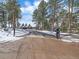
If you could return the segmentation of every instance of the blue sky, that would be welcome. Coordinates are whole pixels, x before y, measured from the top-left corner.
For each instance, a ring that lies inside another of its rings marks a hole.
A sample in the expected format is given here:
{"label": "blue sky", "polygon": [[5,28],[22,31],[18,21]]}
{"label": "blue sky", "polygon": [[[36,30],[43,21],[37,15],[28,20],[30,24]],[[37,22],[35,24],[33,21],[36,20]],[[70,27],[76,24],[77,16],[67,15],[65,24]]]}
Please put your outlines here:
{"label": "blue sky", "polygon": [[18,0],[19,3],[21,7],[20,6],[22,18],[20,20],[21,25],[23,23],[32,24],[30,25],[34,26],[36,25],[32,22],[32,18],[33,12],[38,6],[40,2],[40,0]]}
{"label": "blue sky", "polygon": [[[19,3],[21,7],[20,7],[22,14],[21,12],[22,18],[20,20],[21,25],[23,23],[31,24],[32,26],[36,26],[35,25],[32,21],[33,10],[34,11],[37,7],[38,9],[38,6],[41,0],[18,0]],[[47,1],[49,0],[44,0]]]}

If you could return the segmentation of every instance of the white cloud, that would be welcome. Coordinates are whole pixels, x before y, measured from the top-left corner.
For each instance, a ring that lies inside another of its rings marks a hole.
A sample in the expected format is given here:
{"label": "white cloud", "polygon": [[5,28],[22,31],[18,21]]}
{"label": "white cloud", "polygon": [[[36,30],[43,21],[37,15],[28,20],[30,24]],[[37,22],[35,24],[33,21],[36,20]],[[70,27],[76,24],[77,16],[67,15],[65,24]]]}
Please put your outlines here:
{"label": "white cloud", "polygon": [[22,12],[23,13],[27,13],[32,14],[35,9],[33,5],[30,4],[30,2],[26,1],[24,5],[26,6],[20,8]]}
{"label": "white cloud", "polygon": [[26,6],[32,5],[31,4],[31,3],[27,1],[23,4]]}
{"label": "white cloud", "polygon": [[[33,11],[37,8],[38,8],[39,3],[40,5],[41,0],[36,0],[33,4],[32,6],[31,3],[27,1],[26,1],[24,5],[26,6],[22,7],[21,8],[22,13],[26,13],[33,14]],[[48,2],[48,0],[44,0],[47,2]]]}
{"label": "white cloud", "polygon": [[50,0],[43,0],[47,2]]}
{"label": "white cloud", "polygon": [[34,3],[34,7],[37,8],[38,8],[38,4],[39,5],[41,1],[35,1]]}
{"label": "white cloud", "polygon": [[25,13],[32,14],[35,9],[33,8],[35,7],[28,5],[30,6],[24,7],[19,8],[21,9],[22,13]]}
{"label": "white cloud", "polygon": [[[26,1],[24,5],[24,6],[20,8],[22,12],[22,17],[20,22],[23,23],[31,24],[32,26],[36,26],[35,25],[32,21],[32,15],[34,10],[37,9],[39,4],[40,4],[41,0],[36,0],[33,4],[33,6],[30,2]],[[44,0],[47,2],[49,0]]]}
{"label": "white cloud", "polygon": [[[43,0],[47,2],[50,0]],[[43,1],[41,0],[36,0],[39,1]]]}

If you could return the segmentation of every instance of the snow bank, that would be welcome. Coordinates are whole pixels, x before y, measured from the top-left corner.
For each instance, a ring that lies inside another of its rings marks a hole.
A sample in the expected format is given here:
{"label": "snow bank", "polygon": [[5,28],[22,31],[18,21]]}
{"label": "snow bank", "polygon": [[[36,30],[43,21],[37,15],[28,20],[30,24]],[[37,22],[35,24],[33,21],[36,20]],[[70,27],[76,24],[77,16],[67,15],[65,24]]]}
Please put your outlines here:
{"label": "snow bank", "polygon": [[0,43],[11,42],[24,38],[22,37],[1,37],[0,39]]}
{"label": "snow bank", "polygon": [[64,42],[74,42],[78,43],[79,41],[79,39],[73,39],[69,40],[65,39],[60,39]]}
{"label": "snow bank", "polygon": [[66,36],[61,39],[61,40],[65,42],[79,42],[79,39],[75,38],[71,36]]}
{"label": "snow bank", "polygon": [[[77,37],[79,37],[79,35],[78,34],[72,34],[73,36],[70,36],[69,33],[63,33],[62,32],[60,33],[60,37],[62,37],[61,40],[65,42],[79,42],[79,39]],[[50,35],[53,35],[56,36],[56,32],[53,32],[53,31],[40,31],[40,32],[43,32],[43,33],[50,34]],[[74,37],[75,36],[75,37]]]}
{"label": "snow bank", "polygon": [[56,33],[57,32],[49,31],[38,31],[41,32],[51,35],[54,35],[55,37]]}
{"label": "snow bank", "polygon": [[16,30],[15,35],[15,37],[13,37],[13,30],[9,31],[0,31],[0,43],[2,43],[10,41],[10,42],[18,40],[24,38],[21,36],[28,34],[30,32],[23,30]]}

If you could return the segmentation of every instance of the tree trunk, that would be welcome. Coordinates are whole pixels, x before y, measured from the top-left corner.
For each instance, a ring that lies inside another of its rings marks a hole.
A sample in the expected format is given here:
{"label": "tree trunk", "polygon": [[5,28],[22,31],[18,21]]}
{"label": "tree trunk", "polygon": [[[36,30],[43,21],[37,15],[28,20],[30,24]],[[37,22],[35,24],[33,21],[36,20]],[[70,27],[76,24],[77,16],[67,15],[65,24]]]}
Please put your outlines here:
{"label": "tree trunk", "polygon": [[69,20],[69,30],[68,28],[69,32],[70,33],[71,33],[71,29],[72,31],[71,26],[72,22],[72,18],[73,6],[73,1],[75,0],[68,0],[68,4],[69,10],[69,18],[68,16]]}
{"label": "tree trunk", "polygon": [[54,24],[56,20],[56,0],[54,2],[54,13],[53,17],[52,22],[53,29],[51,30],[54,30]]}
{"label": "tree trunk", "polygon": [[13,36],[15,36],[15,13],[13,13]]}

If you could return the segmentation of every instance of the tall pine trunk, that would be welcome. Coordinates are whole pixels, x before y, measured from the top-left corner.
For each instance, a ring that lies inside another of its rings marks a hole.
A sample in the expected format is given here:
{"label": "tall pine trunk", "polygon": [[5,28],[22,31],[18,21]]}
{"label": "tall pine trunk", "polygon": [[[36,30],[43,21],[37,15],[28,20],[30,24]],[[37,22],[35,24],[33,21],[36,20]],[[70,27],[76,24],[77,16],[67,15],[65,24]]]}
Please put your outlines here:
{"label": "tall pine trunk", "polygon": [[15,25],[16,27],[15,20],[15,11],[13,14],[13,36],[15,36]]}
{"label": "tall pine trunk", "polygon": [[56,4],[57,0],[54,0],[54,13],[52,21],[52,27],[53,25],[52,30],[54,30],[54,24],[56,20]]}
{"label": "tall pine trunk", "polygon": [[72,21],[73,17],[72,19],[73,7],[73,1],[75,0],[68,0],[68,4],[69,10],[68,8],[69,13],[68,17],[69,19],[69,23],[68,32],[71,33],[72,31],[71,24],[72,26]]}

